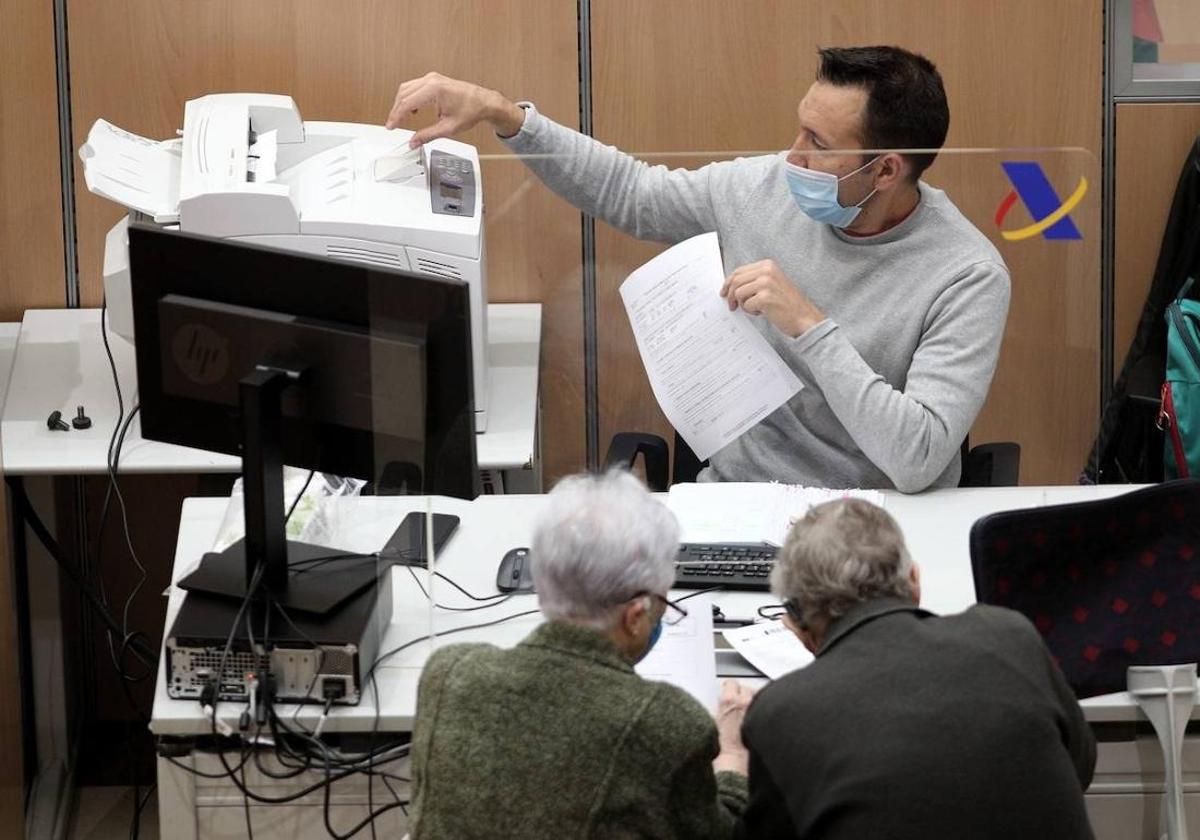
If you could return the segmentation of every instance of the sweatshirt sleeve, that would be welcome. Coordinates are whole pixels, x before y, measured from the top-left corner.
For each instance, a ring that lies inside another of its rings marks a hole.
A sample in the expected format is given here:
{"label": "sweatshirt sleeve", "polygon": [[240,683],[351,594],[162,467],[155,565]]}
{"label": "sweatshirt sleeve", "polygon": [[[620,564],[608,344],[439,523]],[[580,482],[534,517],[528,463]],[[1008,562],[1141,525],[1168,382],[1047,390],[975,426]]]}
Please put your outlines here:
{"label": "sweatshirt sleeve", "polygon": [[532,105],[522,102],[527,114],[518,134],[502,139],[551,190],[584,212],[601,219],[616,228],[639,239],[676,242],[717,229],[719,207],[735,212],[747,199],[744,187],[739,187],[734,177],[737,161],[716,162],[695,170],[671,169],[663,165],[649,165],[620,150],[561,125],[538,113]]}
{"label": "sweatshirt sleeve", "polygon": [[945,470],[965,438],[986,397],[996,364],[1009,305],[1009,276],[1003,264],[985,260],[971,265],[938,297],[928,315],[902,390],[893,386],[869,366],[834,321],[826,319],[792,341],[790,363],[804,371],[821,390],[829,406],[863,453],[889,477],[897,489],[909,494],[929,487]]}

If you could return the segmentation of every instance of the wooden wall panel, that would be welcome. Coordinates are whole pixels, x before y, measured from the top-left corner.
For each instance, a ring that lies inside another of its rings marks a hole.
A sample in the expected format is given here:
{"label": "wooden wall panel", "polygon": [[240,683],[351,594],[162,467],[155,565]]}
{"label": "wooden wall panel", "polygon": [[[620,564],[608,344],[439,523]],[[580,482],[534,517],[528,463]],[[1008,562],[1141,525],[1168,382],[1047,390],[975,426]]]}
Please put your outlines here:
{"label": "wooden wall panel", "polygon": [[[59,164],[53,4],[37,0],[0,0],[0,44],[4,56],[0,82],[0,321],[19,321],[25,308],[65,305],[65,270],[62,231],[62,209]],[[0,771],[0,822],[13,837],[23,833],[25,781],[37,768],[22,768],[20,682],[15,655],[0,656]],[[7,493],[0,485],[0,650],[11,652],[18,648],[10,551]]]}
{"label": "wooden wall panel", "polygon": [[[716,151],[692,167],[735,150],[778,150],[789,146],[795,134],[795,105],[814,78],[817,46],[893,43],[927,54],[943,72],[952,109],[949,147],[1083,147],[1063,169],[1091,170],[1092,200],[1075,218],[1086,239],[1057,252],[1034,244],[1001,248],[1014,274],[1014,295],[1002,357],[989,400],[972,434],[973,440],[1014,439],[1023,444],[1022,479],[1025,483],[1072,482],[1082,467],[1095,430],[1098,408],[1099,200],[1102,40],[1101,3],[1087,2],[908,0],[883,4],[866,0],[734,3],[717,0],[593,0],[595,132],[599,139],[634,152]],[[600,334],[601,442],[620,429],[666,430],[647,384],[616,289],[629,270],[658,250],[601,226],[598,232]],[[968,164],[945,155],[925,175],[948,193],[980,227],[997,241],[991,216],[1005,188],[997,155]],[[988,189],[978,188],[980,166],[986,166]]]}
{"label": "wooden wall panel", "polygon": [[[103,3],[70,3],[73,120],[76,148],[98,116],[146,137],[170,137],[182,124],[184,101],[210,92],[261,91],[291,94],[307,119],[381,123],[386,117],[399,82],[430,70],[471,79],[518,97],[531,99],[578,125],[577,17],[575,3],[507,2],[502,15],[486,0],[429,3],[356,0],[334,4],[312,0],[269,0],[252,4],[221,0],[199,3],[115,0]],[[546,480],[583,465],[582,322],[579,215],[537,183],[486,129],[478,128],[463,137],[486,155],[483,174],[488,211],[489,297],[494,302],[540,301],[544,304],[542,378]],[[120,207],[88,193],[76,164],[81,281],[86,305],[98,306],[102,295],[100,269],[104,233],[122,214]]]}
{"label": "wooden wall panel", "polygon": [[1200,103],[1126,103],[1116,106],[1115,175],[1114,346],[1114,378],[1118,376],[1134,335],[1152,279],[1174,191],[1187,155],[1200,132]]}
{"label": "wooden wall panel", "polygon": [[64,307],[66,294],[59,150],[53,14],[53,4],[34,0],[0,0],[0,43],[4,50],[3,70],[0,74],[0,273],[0,321],[20,321],[25,307]]}

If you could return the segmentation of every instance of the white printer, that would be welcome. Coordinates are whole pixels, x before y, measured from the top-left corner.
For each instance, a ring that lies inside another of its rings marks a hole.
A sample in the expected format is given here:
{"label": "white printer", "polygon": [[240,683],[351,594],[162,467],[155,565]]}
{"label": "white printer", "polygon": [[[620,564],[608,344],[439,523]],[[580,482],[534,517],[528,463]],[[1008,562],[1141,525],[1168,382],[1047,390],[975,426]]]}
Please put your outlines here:
{"label": "white printer", "polygon": [[[411,151],[407,144],[412,132],[364,124],[303,121],[291,96],[238,93],[209,95],[186,102],[182,137],[159,142],[131,134],[103,120],[97,120],[79,151],[88,188],[161,224],[188,232],[226,238],[366,264],[462,280],[469,284],[477,432],[486,429],[488,398],[485,254],[482,189],[476,148],[445,138]],[[129,273],[126,217],[107,234],[104,261],[104,285],[111,330],[134,341]]]}

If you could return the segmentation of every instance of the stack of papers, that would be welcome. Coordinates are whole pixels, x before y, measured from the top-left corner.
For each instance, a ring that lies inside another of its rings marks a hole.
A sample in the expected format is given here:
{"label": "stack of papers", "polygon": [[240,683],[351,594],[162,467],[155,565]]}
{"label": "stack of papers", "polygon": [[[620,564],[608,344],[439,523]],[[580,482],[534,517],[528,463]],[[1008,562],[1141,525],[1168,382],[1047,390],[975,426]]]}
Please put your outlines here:
{"label": "stack of papers", "polygon": [[682,541],[696,543],[740,542],[767,542],[782,546],[794,519],[803,517],[811,506],[841,498],[852,497],[861,498],[883,507],[886,499],[878,490],[835,490],[774,483],[728,483],[675,484],[670,489],[666,503],[679,520]]}

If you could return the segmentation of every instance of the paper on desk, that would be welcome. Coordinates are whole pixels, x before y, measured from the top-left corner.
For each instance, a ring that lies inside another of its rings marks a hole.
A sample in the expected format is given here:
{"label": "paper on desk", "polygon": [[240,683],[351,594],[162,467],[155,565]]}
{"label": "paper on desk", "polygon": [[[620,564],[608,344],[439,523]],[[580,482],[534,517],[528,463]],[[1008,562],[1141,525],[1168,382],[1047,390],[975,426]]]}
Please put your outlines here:
{"label": "paper on desk", "polygon": [[725,279],[716,233],[707,233],[679,243],[634,271],[619,288],[653,392],[663,412],[701,460],[707,459],[800,391],[802,384],[750,322],[750,316],[740,309],[732,313],[719,291]]}
{"label": "paper on desk", "polygon": [[727,642],[754,667],[771,679],[776,679],[813,661],[814,657],[788,628],[780,621],[766,621],[721,631]]}
{"label": "paper on desk", "polygon": [[688,598],[685,604],[688,614],[680,623],[672,626],[664,625],[660,639],[647,655],[635,667],[636,672],[645,679],[666,682],[683,689],[694,697],[715,716],[717,708],[718,692],[713,634],[711,601],[705,595]]}
{"label": "paper on desk", "polygon": [[803,516],[811,506],[846,497],[862,498],[882,507],[886,499],[878,490],[812,488],[776,483],[709,482],[673,484],[668,493],[667,504],[679,521],[682,541],[695,543],[724,542],[767,542],[782,546],[794,520]]}

